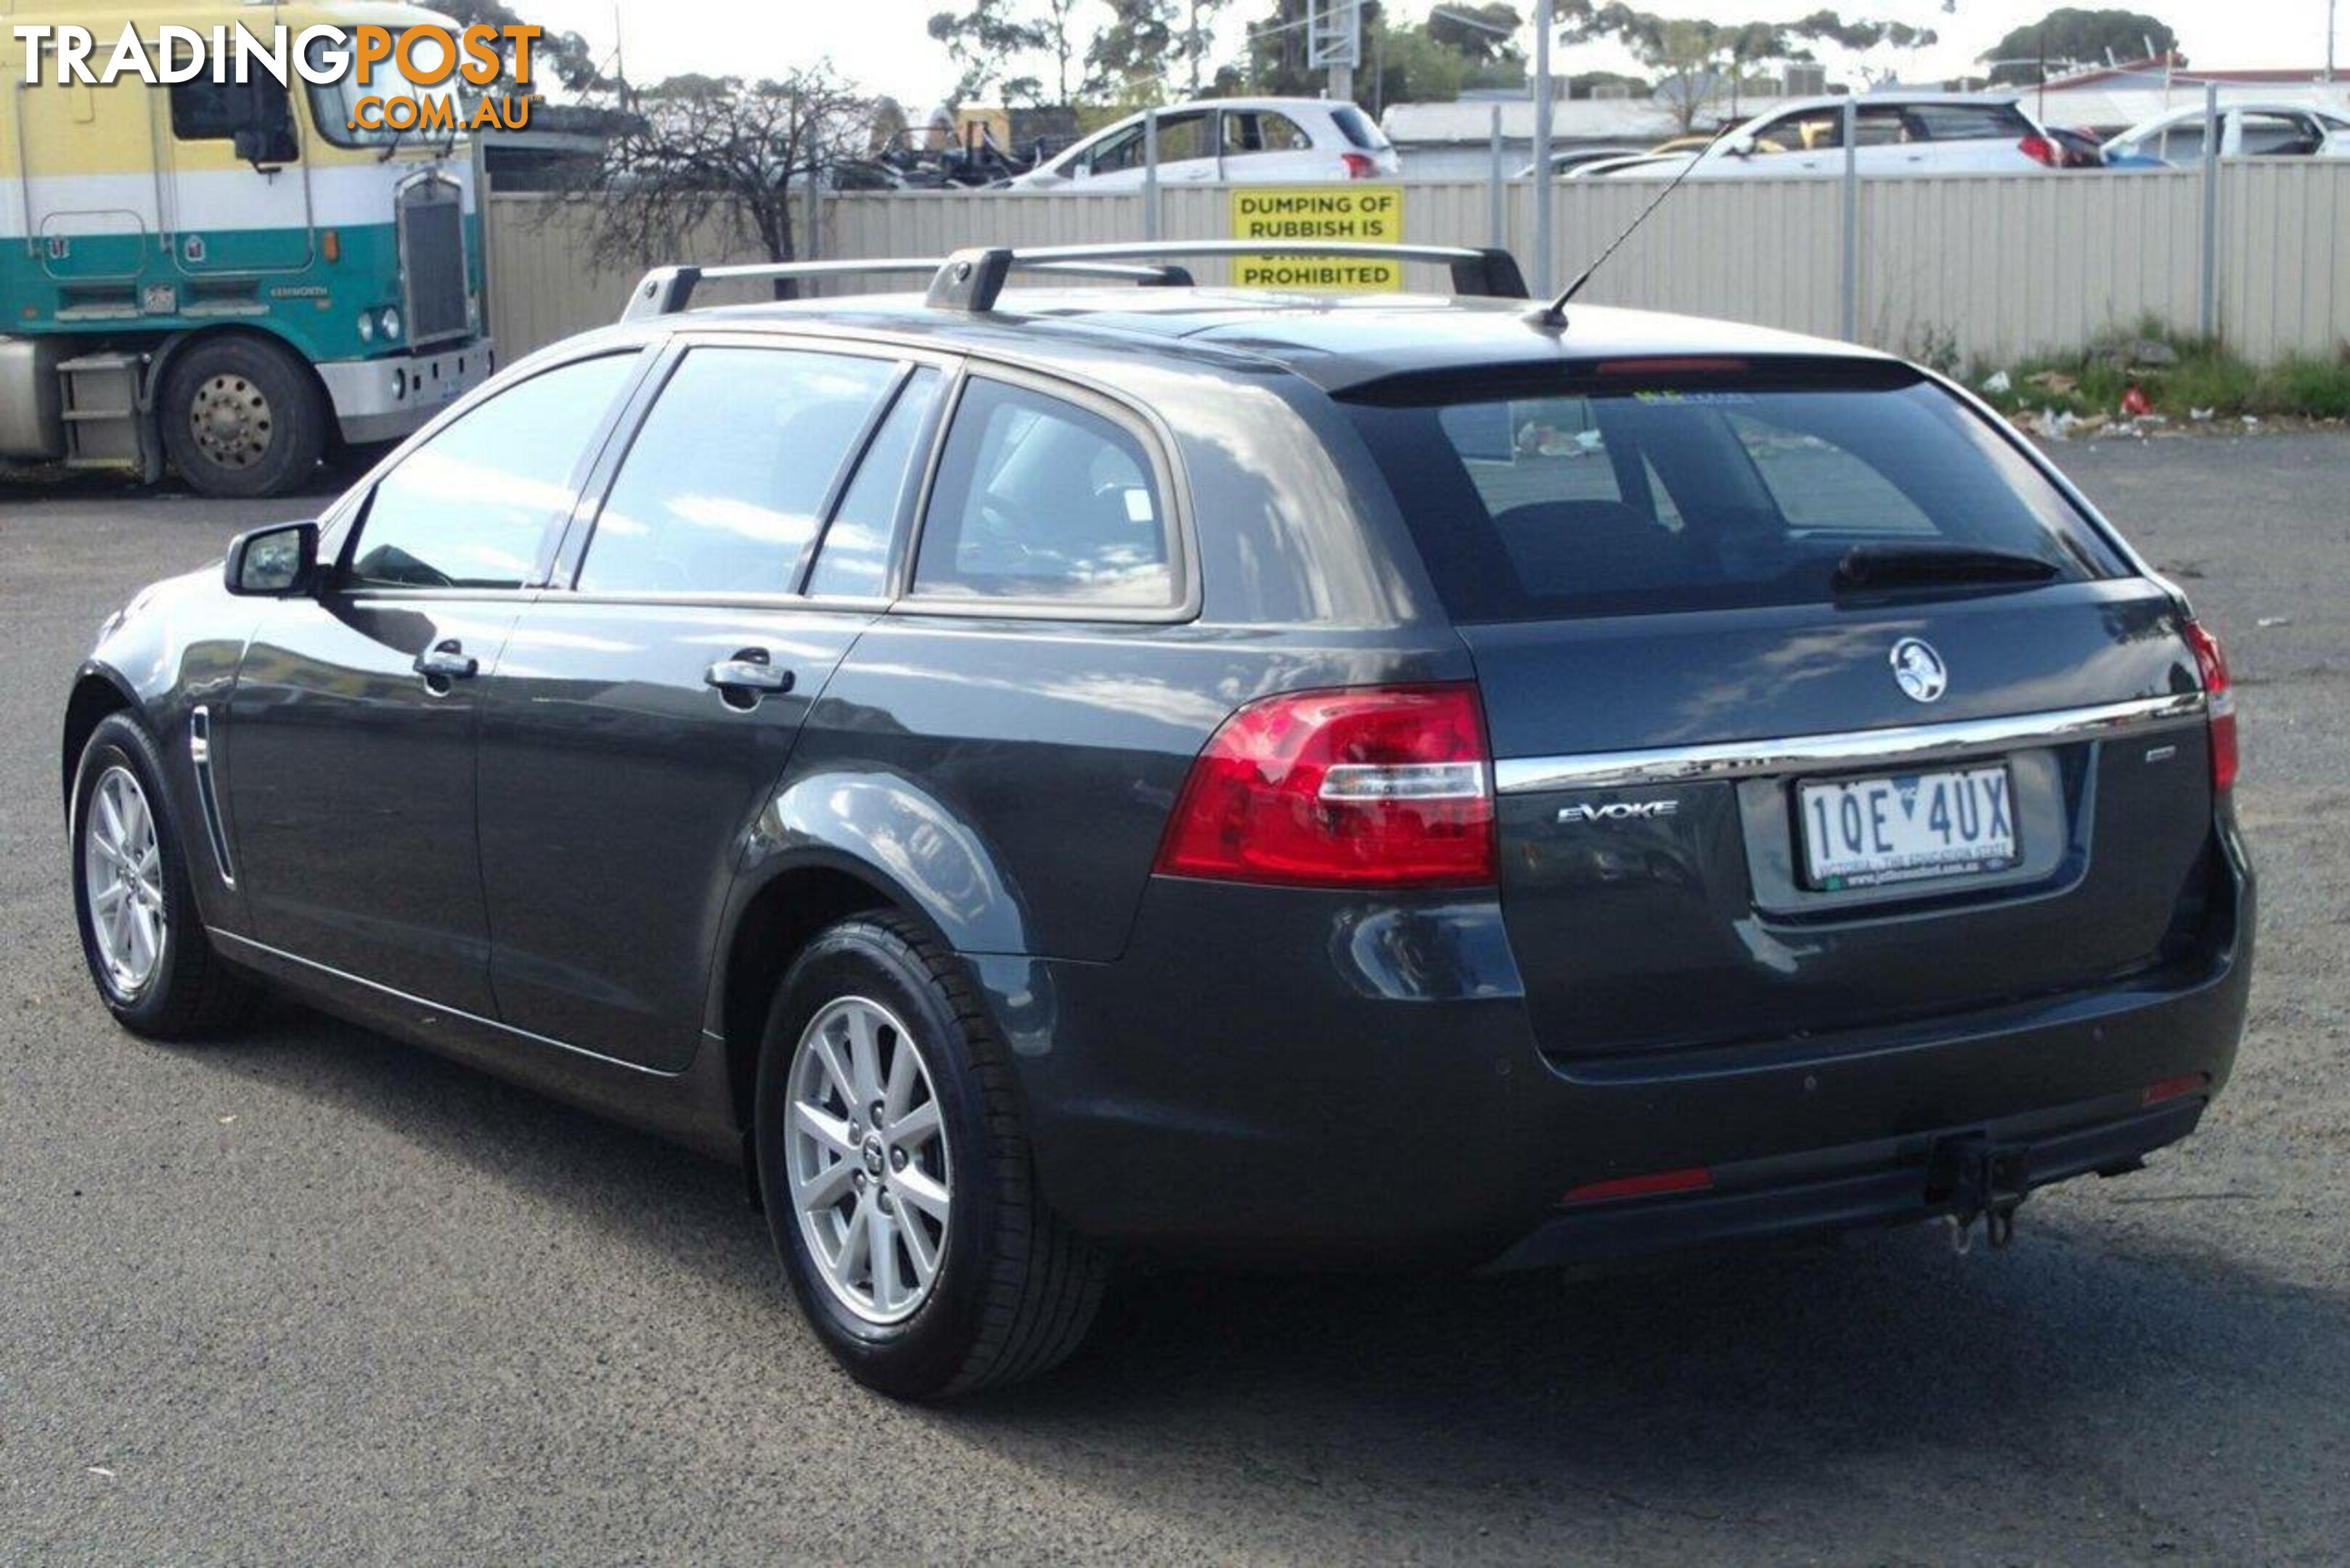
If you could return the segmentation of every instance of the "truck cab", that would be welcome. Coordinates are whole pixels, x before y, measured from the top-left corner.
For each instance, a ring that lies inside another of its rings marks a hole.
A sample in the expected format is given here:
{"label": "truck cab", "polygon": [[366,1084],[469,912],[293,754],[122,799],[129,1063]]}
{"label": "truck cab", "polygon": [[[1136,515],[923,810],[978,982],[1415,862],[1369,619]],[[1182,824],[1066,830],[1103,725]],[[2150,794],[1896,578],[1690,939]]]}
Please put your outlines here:
{"label": "truck cab", "polygon": [[249,83],[148,84],[130,74],[102,87],[60,82],[52,57],[31,87],[15,26],[46,22],[90,27],[102,55],[129,23],[160,57],[160,27],[235,28],[446,25],[447,18],[411,6],[375,4],[248,5],[213,0],[149,0],[118,10],[0,1],[0,469],[111,469],[155,481],[169,469],[208,495],[270,496],[301,486],[329,443],[367,445],[402,438],[492,371],[495,351],[486,331],[481,230],[470,144],[462,132],[361,128],[358,99],[430,94],[380,67],[369,88],[276,81],[256,67]]}

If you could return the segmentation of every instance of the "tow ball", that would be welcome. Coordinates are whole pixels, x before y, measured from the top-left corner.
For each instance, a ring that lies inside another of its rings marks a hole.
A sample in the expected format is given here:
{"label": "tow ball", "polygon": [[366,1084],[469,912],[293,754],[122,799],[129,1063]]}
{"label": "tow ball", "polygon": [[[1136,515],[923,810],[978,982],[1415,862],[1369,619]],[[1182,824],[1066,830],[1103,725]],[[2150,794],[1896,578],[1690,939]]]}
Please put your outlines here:
{"label": "tow ball", "polygon": [[1994,1249],[2005,1249],[2013,1242],[2016,1213],[2029,1192],[2028,1149],[2022,1146],[1998,1145],[1981,1136],[1947,1138],[1934,1146],[1928,1166],[1926,1196],[1929,1204],[1943,1210],[1943,1220],[1953,1251],[1962,1256],[1970,1251],[1975,1221],[1981,1218],[1985,1238]]}

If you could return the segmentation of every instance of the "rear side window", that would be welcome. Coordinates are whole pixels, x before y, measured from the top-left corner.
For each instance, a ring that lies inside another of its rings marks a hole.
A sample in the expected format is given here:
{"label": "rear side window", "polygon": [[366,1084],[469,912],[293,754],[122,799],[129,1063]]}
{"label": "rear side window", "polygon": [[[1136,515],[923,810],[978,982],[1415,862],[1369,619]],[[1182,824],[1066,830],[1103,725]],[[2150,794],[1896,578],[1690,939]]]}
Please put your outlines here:
{"label": "rear side window", "polygon": [[1916,139],[1937,141],[1981,140],[2016,140],[2037,134],[2032,124],[2013,104],[1923,104],[1910,106],[1907,111]]}
{"label": "rear side window", "polygon": [[1119,607],[1167,607],[1177,601],[1165,506],[1149,453],[1130,431],[1088,408],[1031,389],[974,378],[957,406],[926,516],[912,586],[916,595],[1037,600]]}
{"label": "rear side window", "polygon": [[1468,622],[1828,602],[1839,563],[1855,546],[1945,545],[2036,556],[2062,581],[2117,575],[2126,568],[2066,498],[2000,436],[1939,388],[1920,380],[1874,387],[1734,384],[1598,387],[1595,379],[1573,389],[1495,399],[1486,386],[1460,385],[1461,396],[1354,407],[1354,417],[1387,476],[1451,616]]}
{"label": "rear side window", "polygon": [[929,443],[921,440],[939,396],[941,372],[925,366],[917,369],[900,392],[860,462],[847,493],[824,535],[806,591],[812,596],[879,597],[885,593],[890,546],[905,496],[911,488]]}
{"label": "rear side window", "polygon": [[546,535],[565,519],[574,500],[572,479],[591,437],[636,365],[634,353],[601,357],[558,367],[520,382],[460,416],[392,468],[372,492],[351,553],[348,580],[358,585],[408,587],[514,588],[529,576]]}
{"label": "rear side window", "polygon": [[584,592],[788,593],[837,481],[900,372],[892,361],[815,352],[721,347],[694,348],[681,358],[629,448],[597,522],[576,586]]}

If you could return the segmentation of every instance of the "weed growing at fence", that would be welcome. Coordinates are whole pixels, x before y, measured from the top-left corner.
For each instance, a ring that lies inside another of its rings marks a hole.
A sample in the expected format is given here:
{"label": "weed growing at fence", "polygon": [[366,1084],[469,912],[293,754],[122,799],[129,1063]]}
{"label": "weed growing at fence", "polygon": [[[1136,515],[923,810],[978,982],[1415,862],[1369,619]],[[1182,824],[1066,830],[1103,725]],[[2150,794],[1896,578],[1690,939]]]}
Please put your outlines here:
{"label": "weed growing at fence", "polygon": [[[2037,357],[2007,368],[1978,362],[1967,377],[1996,408],[2010,413],[2051,410],[2082,416],[2117,415],[2131,387],[2138,388],[2155,413],[2188,421],[2202,410],[2216,419],[2243,416],[2334,419],[2350,418],[2350,344],[2336,357],[2296,356],[2268,367],[2253,366],[2210,341],[2168,333],[2147,322],[2137,333],[2103,338],[2081,354]],[[1984,387],[1999,369],[2006,371],[2005,387]]]}

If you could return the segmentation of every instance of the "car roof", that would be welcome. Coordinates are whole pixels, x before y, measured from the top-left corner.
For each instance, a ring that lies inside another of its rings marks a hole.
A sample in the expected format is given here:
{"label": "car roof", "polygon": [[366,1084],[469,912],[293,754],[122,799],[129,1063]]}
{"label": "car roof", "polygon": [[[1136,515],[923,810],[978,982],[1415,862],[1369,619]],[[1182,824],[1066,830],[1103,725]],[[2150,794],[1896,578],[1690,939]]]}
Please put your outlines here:
{"label": "car roof", "polygon": [[1327,391],[1336,392],[1395,376],[1460,369],[1581,365],[1617,358],[1724,356],[1833,358],[1882,363],[1891,358],[1875,350],[1768,328],[1680,315],[1576,304],[1568,307],[1563,331],[1536,325],[1530,301],[1407,294],[1331,297],[1222,287],[1019,288],[1004,294],[994,311],[977,316],[928,306],[920,295],[901,294],[724,306],[650,319],[646,328],[818,332],[884,337],[945,349],[969,349],[1050,369],[1057,350],[1116,348],[1197,364],[1273,361]]}

